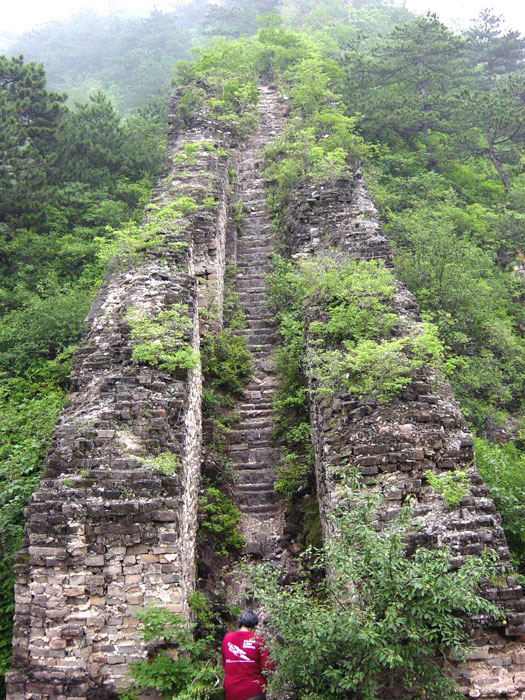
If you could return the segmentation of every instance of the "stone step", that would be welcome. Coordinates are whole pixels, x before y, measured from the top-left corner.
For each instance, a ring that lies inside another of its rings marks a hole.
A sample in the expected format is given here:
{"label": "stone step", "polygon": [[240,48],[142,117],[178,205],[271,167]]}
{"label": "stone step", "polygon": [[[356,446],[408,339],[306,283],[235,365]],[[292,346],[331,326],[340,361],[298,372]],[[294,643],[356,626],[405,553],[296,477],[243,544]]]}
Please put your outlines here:
{"label": "stone step", "polygon": [[262,335],[248,335],[246,338],[246,343],[249,348],[256,348],[268,350],[272,348],[276,345],[273,335],[268,334]]}
{"label": "stone step", "polygon": [[256,513],[265,514],[272,513],[272,514],[276,512],[277,507],[275,503],[271,503],[269,504],[265,504],[249,506],[241,507],[241,512],[252,513]]}
{"label": "stone step", "polygon": [[[231,445],[228,455],[234,469],[245,469],[274,468],[280,459],[280,454],[277,448],[273,447],[266,447],[247,449],[236,451],[230,449],[236,445]],[[266,456],[262,455],[266,452]]]}
{"label": "stone step", "polygon": [[267,286],[262,279],[258,283],[254,280],[247,280],[245,281],[241,280],[236,282],[235,287],[238,293],[263,292],[267,290]]}
{"label": "stone step", "polygon": [[264,307],[250,308],[247,304],[243,310],[245,315],[249,321],[268,321],[274,318],[273,313]]}
{"label": "stone step", "polygon": [[241,405],[243,406],[240,410],[247,412],[243,415],[263,415],[268,416],[273,413],[273,405],[272,401],[267,400],[262,402],[262,399],[260,403],[246,403]]}
{"label": "stone step", "polygon": [[269,242],[264,242],[262,241],[256,244],[252,242],[243,243],[242,239],[238,241],[237,250],[237,260],[242,259],[243,256],[252,256],[251,259],[255,260],[257,256],[262,255],[266,253],[270,254],[275,252],[275,247]]}
{"label": "stone step", "polygon": [[258,223],[252,222],[251,218],[247,220],[248,222],[244,223],[238,237],[238,242],[253,244],[264,242],[267,244],[273,244],[274,240],[274,233],[273,226],[265,222],[266,216]]}
{"label": "stone step", "polygon": [[270,324],[266,324],[265,326],[253,328],[248,328],[241,330],[240,334],[254,338],[261,337],[271,337],[276,336],[276,331],[275,326]]}
{"label": "stone step", "polygon": [[262,284],[257,286],[250,286],[246,285],[236,286],[235,290],[240,299],[241,303],[245,300],[255,296],[260,302],[261,295],[265,304],[268,293],[268,288]]}
{"label": "stone step", "polygon": [[235,485],[238,486],[249,484],[257,484],[262,481],[266,483],[273,483],[275,478],[275,471],[266,467],[261,467],[257,469],[252,468],[240,469],[235,469]]}
{"label": "stone step", "polygon": [[244,443],[247,441],[253,444],[256,440],[258,447],[265,448],[270,448],[275,446],[272,436],[273,430],[272,430],[267,433],[266,439],[263,437],[258,437],[254,440],[253,440],[245,435],[246,431],[239,431],[240,434],[236,435],[231,431],[228,436],[229,444],[232,445],[240,443]]}
{"label": "stone step", "polygon": [[257,320],[253,319],[249,321],[249,328],[245,330],[253,331],[271,329],[275,332],[275,326],[271,319],[265,319]]}
{"label": "stone step", "polygon": [[265,408],[245,408],[243,404],[243,407],[238,409],[236,412],[241,416],[241,420],[245,421],[248,419],[254,419],[258,422],[265,421],[267,422],[272,420],[273,415],[273,411],[272,407]]}
{"label": "stone step", "polygon": [[261,482],[251,483],[235,484],[235,489],[239,492],[260,494],[258,493],[267,492],[274,493],[274,482],[260,481]]}
{"label": "stone step", "polygon": [[235,281],[241,280],[256,279],[260,279],[264,278],[264,274],[263,276],[259,271],[254,271],[252,272],[248,270],[249,271],[243,272],[245,273],[238,272],[235,278],[237,280]]}
{"label": "stone step", "polygon": [[237,501],[239,506],[243,511],[247,512],[252,509],[256,509],[256,512],[265,512],[274,506],[277,499],[274,489],[272,489],[261,492],[237,492]]}
{"label": "stone step", "polygon": [[265,247],[262,249],[254,251],[252,248],[239,246],[237,250],[237,256],[236,260],[238,268],[242,268],[245,266],[256,266],[262,276],[270,273],[271,269],[271,258],[274,253],[274,249],[271,247]]}

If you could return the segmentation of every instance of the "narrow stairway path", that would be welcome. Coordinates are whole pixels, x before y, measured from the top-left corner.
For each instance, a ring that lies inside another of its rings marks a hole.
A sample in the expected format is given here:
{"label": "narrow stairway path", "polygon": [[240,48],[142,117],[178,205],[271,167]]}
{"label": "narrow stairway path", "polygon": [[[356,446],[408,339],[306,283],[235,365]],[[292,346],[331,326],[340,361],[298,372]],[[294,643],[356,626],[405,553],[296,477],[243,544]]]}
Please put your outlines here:
{"label": "narrow stairway path", "polygon": [[274,249],[274,233],[266,206],[262,163],[264,149],[280,132],[283,126],[285,109],[276,88],[260,85],[260,127],[240,156],[239,169],[239,192],[243,208],[243,221],[237,244],[237,271],[235,287],[248,325],[244,331],[253,360],[253,378],[245,390],[243,398],[235,408],[241,418],[230,436],[229,455],[233,468],[233,497],[242,514],[241,529],[247,543],[247,553],[266,557],[279,555],[279,542],[284,526],[284,513],[277,503],[274,490],[275,472],[279,451],[272,440],[274,428],[272,404],[277,384],[273,356],[277,341],[276,329],[271,320],[272,315],[266,306],[266,275],[271,271],[271,254]]}

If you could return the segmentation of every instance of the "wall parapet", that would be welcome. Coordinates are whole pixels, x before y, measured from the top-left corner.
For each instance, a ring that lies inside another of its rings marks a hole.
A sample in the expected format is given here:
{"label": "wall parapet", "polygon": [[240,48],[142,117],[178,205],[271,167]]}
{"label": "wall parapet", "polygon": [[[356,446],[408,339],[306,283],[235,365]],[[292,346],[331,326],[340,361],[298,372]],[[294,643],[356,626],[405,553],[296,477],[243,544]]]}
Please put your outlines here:
{"label": "wall parapet", "polygon": [[173,611],[187,615],[187,602],[194,585],[196,536],[202,436],[200,361],[191,369],[169,370],[133,359],[134,341],[130,333],[129,314],[130,308],[153,321],[171,308],[183,309],[193,324],[186,341],[199,357],[199,312],[206,304],[220,306],[222,299],[229,166],[228,134],[198,113],[185,124],[180,119],[179,91],[172,102],[166,167],[144,221],[145,245],[135,251],[123,250],[111,264],[89,313],[81,345],[74,355],[70,394],[56,424],[41,483],[26,509],[26,540],[16,567],[16,603],[12,668],[7,678],[9,700],[77,698],[111,699],[124,684],[128,664],[145,656],[134,613],[150,602],[161,603]]}
{"label": "wall parapet", "polygon": [[[358,398],[342,389],[327,397],[319,393],[316,381],[310,378],[311,418],[317,489],[324,535],[329,538],[331,531],[329,513],[338,503],[341,477],[350,464],[356,469],[367,488],[382,494],[384,502],[379,516],[385,523],[397,517],[404,502],[410,498],[414,504],[414,533],[409,547],[444,545],[452,552],[452,564],[459,568],[467,556],[480,554],[488,547],[496,552],[502,567],[511,570],[510,554],[501,525],[501,519],[476,469],[472,437],[448,383],[431,368],[418,371],[412,382],[393,399],[382,403],[372,398]],[[382,231],[376,211],[360,172],[325,183],[302,182],[292,195],[285,221],[286,243],[293,259],[344,254],[354,260],[377,260],[393,271],[393,256],[390,243]],[[506,626],[494,627],[495,622],[487,617],[475,620],[469,662],[463,666],[452,662],[451,673],[456,676],[466,696],[494,699],[524,697],[525,686],[524,647],[520,640],[525,631],[525,602],[521,586],[513,574],[507,573],[499,586],[487,584],[482,593],[488,599],[497,602],[506,609]],[[464,497],[456,507],[448,508],[442,497],[424,476],[427,469],[439,476],[464,470],[468,484]],[[398,315],[401,327],[408,331],[421,323],[417,301],[404,285],[398,283],[390,310]],[[311,308],[305,314],[306,326],[322,312]],[[307,354],[316,345],[307,329]]]}

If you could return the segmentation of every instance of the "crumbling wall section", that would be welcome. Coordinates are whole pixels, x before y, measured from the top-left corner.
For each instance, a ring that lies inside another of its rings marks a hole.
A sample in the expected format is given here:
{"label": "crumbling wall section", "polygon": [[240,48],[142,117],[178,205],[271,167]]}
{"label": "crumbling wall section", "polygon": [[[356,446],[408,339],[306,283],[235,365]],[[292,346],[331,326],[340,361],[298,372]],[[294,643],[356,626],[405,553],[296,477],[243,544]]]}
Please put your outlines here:
{"label": "crumbling wall section", "polygon": [[[419,374],[397,398],[382,404],[370,398],[361,400],[342,391],[328,398],[319,398],[315,384],[311,385],[311,410],[318,496],[324,533],[330,537],[329,513],[337,502],[341,475],[349,465],[357,467],[366,486],[385,495],[385,505],[380,516],[385,521],[395,518],[408,497],[415,499],[415,520],[418,526],[412,540],[412,546],[446,545],[452,552],[454,565],[459,567],[467,556],[479,554],[487,547],[494,548],[503,564],[510,564],[510,555],[501,525],[501,519],[474,465],[473,440],[448,383],[431,370]],[[361,175],[345,176],[332,183],[302,185],[292,197],[286,223],[288,244],[293,258],[343,252],[355,259],[381,259],[387,267],[393,268],[392,249],[381,229],[377,214]],[[524,646],[517,640],[525,633],[523,589],[512,575],[508,575],[500,587],[486,586],[484,595],[507,608],[507,625],[495,629],[489,619],[476,619],[469,664],[453,669],[467,697],[486,698],[523,698],[525,687]],[[425,481],[424,472],[428,470],[441,475],[456,469],[467,471],[470,490],[457,507],[448,510],[441,495]],[[415,298],[399,283],[392,306],[406,330],[421,322]],[[316,310],[308,310],[313,319]]]}
{"label": "crumbling wall section", "polygon": [[195,575],[195,548],[201,452],[201,364],[191,370],[168,371],[132,360],[133,344],[126,316],[132,307],[154,318],[178,303],[194,321],[185,341],[199,352],[199,312],[209,303],[220,309],[222,296],[229,160],[224,144],[228,137],[201,114],[184,123],[176,94],[172,109],[166,172],[158,185],[144,227],[166,204],[194,201],[175,222],[165,219],[155,233],[158,242],[149,242],[133,252],[122,250],[107,274],[90,311],[81,345],[75,353],[70,395],[56,425],[41,484],[27,506],[26,545],[16,565],[16,607],[12,669],[7,679],[9,700],[59,700],[67,698],[112,698],[123,684],[129,662],[144,657],[134,614],[149,602],[162,603],[174,611],[185,614]]}

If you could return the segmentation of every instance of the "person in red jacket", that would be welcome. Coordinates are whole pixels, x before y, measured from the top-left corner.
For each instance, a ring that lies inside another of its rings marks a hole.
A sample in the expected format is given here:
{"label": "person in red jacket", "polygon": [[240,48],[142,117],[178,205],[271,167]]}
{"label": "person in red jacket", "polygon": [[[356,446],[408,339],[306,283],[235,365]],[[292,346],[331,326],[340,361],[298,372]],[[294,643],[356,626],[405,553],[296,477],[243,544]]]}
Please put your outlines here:
{"label": "person in red jacket", "polygon": [[266,682],[262,674],[264,670],[274,668],[268,652],[261,637],[254,634],[254,630],[259,621],[257,615],[252,611],[244,611],[239,618],[239,629],[225,635],[222,645],[222,660],[225,676],[224,680],[225,700],[266,700],[265,690]]}

